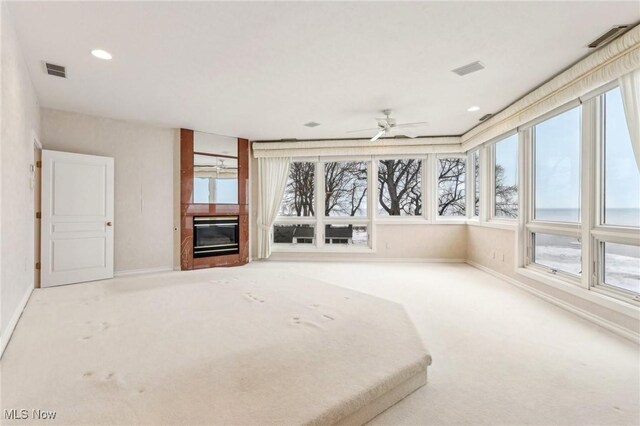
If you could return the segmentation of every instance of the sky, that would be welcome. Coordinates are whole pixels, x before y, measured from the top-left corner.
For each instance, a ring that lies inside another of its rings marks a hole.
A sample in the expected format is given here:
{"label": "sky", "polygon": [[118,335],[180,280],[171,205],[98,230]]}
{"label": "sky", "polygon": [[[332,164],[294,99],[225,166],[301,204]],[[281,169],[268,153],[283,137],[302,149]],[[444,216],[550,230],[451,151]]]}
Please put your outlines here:
{"label": "sky", "polygon": [[618,88],[606,93],[606,125],[605,129],[606,147],[605,154],[606,180],[605,184],[606,190],[605,206],[612,208],[631,208],[640,209],[640,172],[635,162],[633,151],[631,145],[629,133],[625,119],[620,89]]}
{"label": "sky", "polygon": [[504,167],[504,180],[503,182],[505,186],[516,184],[518,179],[517,162],[518,164],[518,135],[515,134],[496,143],[495,148],[495,163]]}
{"label": "sky", "polygon": [[576,210],[580,208],[580,107],[576,107],[541,123],[534,127],[535,156],[535,209],[571,209]]}

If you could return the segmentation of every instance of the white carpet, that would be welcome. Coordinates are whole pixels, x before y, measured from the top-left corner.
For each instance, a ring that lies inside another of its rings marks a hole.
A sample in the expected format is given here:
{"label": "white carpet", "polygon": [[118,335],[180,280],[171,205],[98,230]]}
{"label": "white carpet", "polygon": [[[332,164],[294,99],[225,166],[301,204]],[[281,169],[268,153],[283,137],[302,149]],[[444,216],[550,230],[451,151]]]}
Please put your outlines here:
{"label": "white carpet", "polygon": [[640,347],[633,343],[505,282],[465,264],[314,263],[282,263],[268,262],[252,265],[258,268],[308,276],[320,276],[327,281],[403,304],[426,342],[434,361],[429,370],[429,383],[374,419],[373,425],[441,425],[445,424],[558,425],[640,425]]}
{"label": "white carpet", "polygon": [[[250,267],[163,274],[35,290],[2,360],[2,409],[56,410],[55,424],[222,424],[226,425],[307,424],[362,424],[424,384],[430,357],[402,305],[286,272],[264,270]],[[24,420],[7,423],[24,424]]]}

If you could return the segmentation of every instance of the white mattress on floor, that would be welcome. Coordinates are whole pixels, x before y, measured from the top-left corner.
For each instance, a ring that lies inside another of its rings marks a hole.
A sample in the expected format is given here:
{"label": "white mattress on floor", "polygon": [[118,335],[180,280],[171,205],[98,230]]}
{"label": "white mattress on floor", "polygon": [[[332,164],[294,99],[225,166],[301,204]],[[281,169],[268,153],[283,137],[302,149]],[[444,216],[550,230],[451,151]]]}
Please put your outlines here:
{"label": "white mattress on floor", "polygon": [[182,273],[170,273],[35,290],[2,360],[2,409],[55,410],[58,424],[359,424],[367,421],[425,383],[431,359],[402,306],[375,297],[287,273],[236,268]]}

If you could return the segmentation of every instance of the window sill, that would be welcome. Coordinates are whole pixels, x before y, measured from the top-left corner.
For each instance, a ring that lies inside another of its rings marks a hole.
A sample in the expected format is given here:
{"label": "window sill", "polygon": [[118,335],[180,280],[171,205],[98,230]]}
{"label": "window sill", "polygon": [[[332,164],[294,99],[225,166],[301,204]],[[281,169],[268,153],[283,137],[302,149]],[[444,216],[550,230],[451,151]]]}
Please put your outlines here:
{"label": "window sill", "polygon": [[490,221],[482,222],[476,219],[467,219],[467,225],[481,227],[509,230],[513,231],[517,230],[517,222],[508,222]]}
{"label": "window sill", "polygon": [[467,217],[453,217],[449,218],[447,217],[441,218],[443,217],[438,217],[431,223],[436,224],[458,224],[456,225],[466,224],[468,220]]}
{"label": "window sill", "polygon": [[422,225],[431,224],[430,221],[422,217],[401,217],[389,218],[386,217],[382,218],[378,218],[374,219],[374,224],[379,225],[406,225],[404,224],[411,225]]}
{"label": "window sill", "polygon": [[549,274],[526,267],[522,268],[516,268],[516,273],[522,276],[542,283],[572,295],[596,304],[633,318],[637,319],[640,315],[639,305],[631,300],[621,300],[596,292],[588,290],[576,283],[569,282],[557,277],[549,276]]}
{"label": "window sill", "polygon": [[272,252],[277,253],[344,253],[366,253],[372,254],[376,252],[376,250],[370,247],[329,247],[325,246],[320,248],[315,246],[309,247],[302,247],[299,245],[274,245],[272,247]]}

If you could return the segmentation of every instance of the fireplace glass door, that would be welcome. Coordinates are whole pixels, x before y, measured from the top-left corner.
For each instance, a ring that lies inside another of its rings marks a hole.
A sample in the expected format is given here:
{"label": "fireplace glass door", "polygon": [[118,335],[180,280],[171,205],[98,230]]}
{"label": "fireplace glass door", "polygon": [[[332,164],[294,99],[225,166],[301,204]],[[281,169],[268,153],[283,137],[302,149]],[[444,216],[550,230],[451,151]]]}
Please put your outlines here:
{"label": "fireplace glass door", "polygon": [[239,254],[239,221],[237,216],[220,216],[216,217],[194,217],[194,257],[198,258],[234,254]]}

